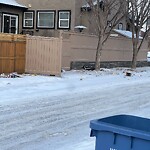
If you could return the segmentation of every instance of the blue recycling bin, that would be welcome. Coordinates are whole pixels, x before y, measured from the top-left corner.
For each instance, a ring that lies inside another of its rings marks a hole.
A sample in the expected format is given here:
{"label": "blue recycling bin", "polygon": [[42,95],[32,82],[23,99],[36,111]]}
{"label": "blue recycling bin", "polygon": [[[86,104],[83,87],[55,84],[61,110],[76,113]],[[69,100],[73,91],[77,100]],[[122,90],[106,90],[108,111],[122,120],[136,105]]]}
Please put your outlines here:
{"label": "blue recycling bin", "polygon": [[96,138],[95,150],[150,150],[150,119],[143,118],[135,116],[127,115],[115,115],[117,116],[113,116],[100,119],[96,120],[92,120],[90,123],[91,133],[91,137],[95,136]]}

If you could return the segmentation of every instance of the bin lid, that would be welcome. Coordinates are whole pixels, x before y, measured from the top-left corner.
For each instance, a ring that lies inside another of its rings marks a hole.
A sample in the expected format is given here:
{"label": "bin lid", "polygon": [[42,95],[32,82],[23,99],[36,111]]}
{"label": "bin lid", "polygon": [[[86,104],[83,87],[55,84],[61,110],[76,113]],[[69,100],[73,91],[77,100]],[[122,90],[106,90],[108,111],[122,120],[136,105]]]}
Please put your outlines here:
{"label": "bin lid", "polygon": [[148,140],[150,140],[150,119],[135,116],[127,115],[114,115],[116,116],[112,116],[100,119],[94,120],[93,119],[90,123],[90,128],[94,130],[101,131],[105,131],[119,134],[128,136],[140,138]]}

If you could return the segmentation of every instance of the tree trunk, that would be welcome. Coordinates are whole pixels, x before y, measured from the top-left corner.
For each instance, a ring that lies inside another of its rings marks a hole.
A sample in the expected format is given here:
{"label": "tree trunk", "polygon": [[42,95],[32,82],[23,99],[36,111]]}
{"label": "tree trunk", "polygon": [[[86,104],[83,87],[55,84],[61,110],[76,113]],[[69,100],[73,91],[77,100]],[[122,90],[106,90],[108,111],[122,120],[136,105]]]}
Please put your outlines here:
{"label": "tree trunk", "polygon": [[131,67],[132,69],[136,69],[137,61],[137,55],[135,54],[133,54]]}
{"label": "tree trunk", "polygon": [[95,69],[96,71],[100,70],[101,54],[102,48],[102,42],[103,36],[100,36],[98,42],[96,54],[95,65]]}
{"label": "tree trunk", "polygon": [[135,42],[133,44],[133,51],[132,62],[131,67],[132,69],[136,69],[137,61],[138,48],[138,44],[139,43]]}

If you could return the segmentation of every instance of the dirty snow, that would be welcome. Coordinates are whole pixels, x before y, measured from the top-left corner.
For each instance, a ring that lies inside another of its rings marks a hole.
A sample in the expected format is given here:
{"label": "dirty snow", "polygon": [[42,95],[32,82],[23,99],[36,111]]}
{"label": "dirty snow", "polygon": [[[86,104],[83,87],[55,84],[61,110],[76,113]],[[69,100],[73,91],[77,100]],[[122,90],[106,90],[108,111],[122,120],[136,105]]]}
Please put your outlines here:
{"label": "dirty snow", "polygon": [[1,128],[0,137],[0,150],[66,150],[68,149],[73,150],[94,150],[95,138],[89,138],[90,133],[89,122],[92,119],[105,117],[110,115],[121,114],[130,114],[150,118],[150,99],[149,101],[150,93],[149,91],[150,87],[150,67],[145,67],[143,68],[139,68],[135,71],[130,71],[132,75],[131,77],[124,76],[128,70],[124,68],[108,69],[103,69],[99,72],[91,71],[71,71],[63,72],[61,77],[38,76],[34,75],[23,75],[22,78],[0,78],[0,130]]}

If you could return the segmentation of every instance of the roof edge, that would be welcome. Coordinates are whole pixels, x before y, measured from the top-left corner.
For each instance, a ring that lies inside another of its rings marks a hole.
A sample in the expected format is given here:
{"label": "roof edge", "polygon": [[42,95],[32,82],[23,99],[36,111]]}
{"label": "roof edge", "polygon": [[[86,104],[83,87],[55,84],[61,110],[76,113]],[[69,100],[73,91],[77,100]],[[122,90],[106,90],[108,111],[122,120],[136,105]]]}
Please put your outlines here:
{"label": "roof edge", "polygon": [[19,3],[14,0],[15,1],[11,0],[13,1],[1,1],[0,4],[5,5],[16,7],[27,9],[27,8],[29,8],[24,5],[19,4]]}

